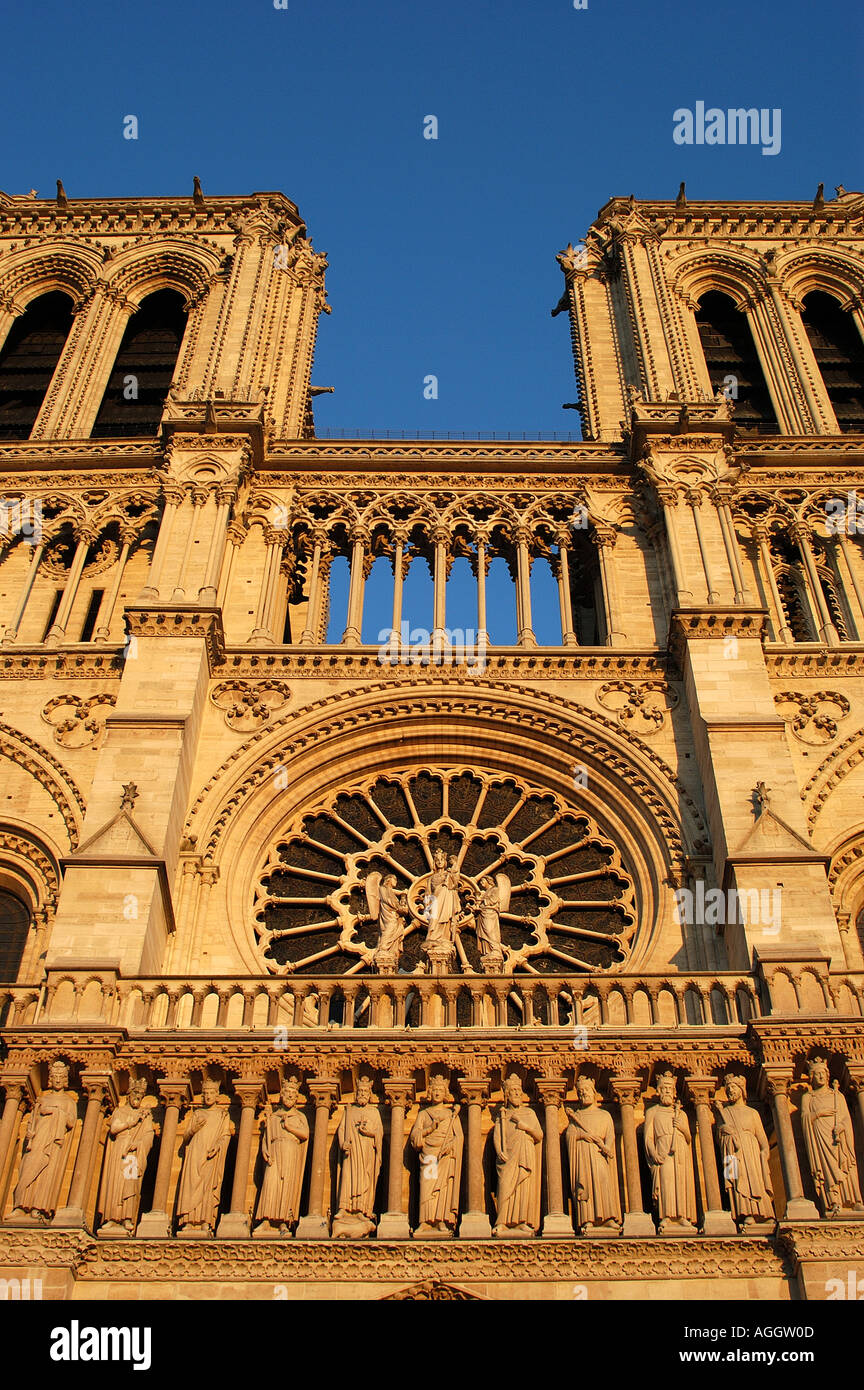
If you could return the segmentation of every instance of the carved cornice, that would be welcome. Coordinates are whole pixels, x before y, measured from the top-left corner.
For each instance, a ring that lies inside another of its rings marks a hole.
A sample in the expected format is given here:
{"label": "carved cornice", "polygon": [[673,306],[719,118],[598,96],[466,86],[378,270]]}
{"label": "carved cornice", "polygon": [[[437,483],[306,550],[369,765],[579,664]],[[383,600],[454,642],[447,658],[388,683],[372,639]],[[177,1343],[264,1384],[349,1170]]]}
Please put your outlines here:
{"label": "carved cornice", "polygon": [[61,653],[47,652],[41,647],[7,649],[0,656],[0,679],[70,679],[83,680],[102,679],[120,680],[124,665],[122,649],[102,651],[98,654],[89,646],[65,650]]}
{"label": "carved cornice", "polygon": [[[440,1280],[547,1283],[597,1279],[652,1280],[710,1280],[755,1277],[782,1278],[785,1272],[783,1256],[767,1238],[714,1238],[545,1241],[541,1240],[424,1242],[393,1241],[297,1241],[89,1240],[80,1237],[79,1276],[83,1281],[164,1280],[266,1280],[295,1283],[348,1281],[392,1285],[393,1281]],[[21,1253],[38,1249],[42,1233],[1,1232],[2,1263],[15,1263],[7,1239],[19,1240]],[[63,1263],[63,1246],[55,1241],[47,1258]]]}
{"label": "carved cornice", "polygon": [[680,667],[686,650],[687,641],[693,639],[761,639],[767,618],[767,611],[760,608],[728,607],[715,607],[683,608],[673,611],[670,622],[669,650]]}
{"label": "carved cornice", "polygon": [[668,663],[662,653],[644,651],[625,654],[606,648],[535,649],[523,653],[510,648],[487,647],[482,662],[468,648],[468,659],[440,665],[379,661],[379,649],[324,646],[294,650],[277,646],[264,656],[259,648],[230,647],[226,652],[226,669],[239,679],[261,678],[276,673],[287,678],[369,680],[395,682],[404,681],[408,675],[414,682],[444,683],[472,680],[542,680],[610,677],[663,677]]}
{"label": "carved cornice", "polygon": [[128,607],[125,612],[130,635],[181,638],[202,638],[205,642],[211,673],[224,662],[225,652],[221,610],[184,604],[157,603],[152,605]]}

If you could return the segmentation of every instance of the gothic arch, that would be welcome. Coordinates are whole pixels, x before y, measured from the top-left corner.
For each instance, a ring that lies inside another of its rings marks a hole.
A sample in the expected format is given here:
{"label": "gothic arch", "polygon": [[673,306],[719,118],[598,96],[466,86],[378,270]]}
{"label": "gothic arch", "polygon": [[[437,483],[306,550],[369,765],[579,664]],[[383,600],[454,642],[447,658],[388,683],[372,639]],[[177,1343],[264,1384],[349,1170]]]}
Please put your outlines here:
{"label": "gothic arch", "polygon": [[700,297],[711,291],[726,294],[742,312],[746,310],[754,299],[761,297],[766,290],[758,260],[754,257],[737,256],[727,252],[715,253],[699,250],[678,264],[671,286],[695,311]]}
{"label": "gothic arch", "polygon": [[807,249],[798,253],[794,253],[778,267],[783,288],[800,311],[805,296],[812,291],[821,291],[837,299],[842,309],[849,309],[864,298],[864,276],[860,263],[836,251],[829,252],[818,250]]}
{"label": "gothic arch", "polygon": [[[254,880],[261,856],[288,820],[333,790],[351,787],[371,770],[394,770],[421,765],[475,767],[484,774],[513,774],[561,799],[573,812],[584,811],[616,845],[634,878],[639,929],[628,967],[635,967],[668,917],[669,878],[698,843],[708,841],[701,815],[665,763],[635,737],[624,735],[614,722],[579,705],[514,685],[478,693],[476,684],[453,685],[444,692],[427,693],[408,683],[332,697],[252,736],[212,777],[196,801],[187,823],[207,861],[220,867],[225,906],[240,954],[253,973],[262,968],[253,946],[250,922]],[[585,787],[574,785],[573,769],[576,759],[587,772]]]}
{"label": "gothic arch", "polygon": [[69,774],[52,754],[34,739],[0,721],[0,753],[27,771],[43,786],[57,806],[62,816],[71,849],[77,845],[86,809],[84,799],[79,789]]}
{"label": "gothic arch", "polygon": [[47,293],[57,291],[69,294],[73,301],[73,307],[76,312],[86,297],[93,289],[103,272],[103,262],[95,247],[66,242],[56,245],[44,244],[13,253],[0,271],[0,301],[6,299],[17,314],[22,313],[29,303]]}
{"label": "gothic arch", "polygon": [[154,245],[135,246],[118,254],[111,267],[109,285],[138,306],[151,293],[164,288],[175,289],[186,295],[188,309],[193,301],[205,291],[220,267],[221,261],[217,252],[205,244],[166,239]]}
{"label": "gothic arch", "polygon": [[846,833],[832,848],[828,877],[835,911],[839,919],[848,919],[853,930],[864,908],[864,820]]}

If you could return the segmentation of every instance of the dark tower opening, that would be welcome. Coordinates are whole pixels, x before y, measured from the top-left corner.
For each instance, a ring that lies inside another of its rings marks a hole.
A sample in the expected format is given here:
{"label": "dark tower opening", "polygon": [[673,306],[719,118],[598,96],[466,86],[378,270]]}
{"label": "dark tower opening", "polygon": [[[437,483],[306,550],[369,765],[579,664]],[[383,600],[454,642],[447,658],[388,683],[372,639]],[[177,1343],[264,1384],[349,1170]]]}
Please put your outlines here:
{"label": "dark tower opening", "polygon": [[0,439],[25,439],[30,436],[74,319],[72,299],[63,292],[53,291],[38,298],[14,321],[0,353]]}
{"label": "dark tower opening", "polygon": [[13,983],[17,977],[26,943],[30,925],[30,914],[25,904],[17,897],[8,891],[0,889],[0,982]]}
{"label": "dark tower opening", "polygon": [[162,289],[146,297],[127,325],[91,435],[95,438],[156,435],[166,397],[171,384],[186,324],[186,317],[182,297],[176,290]]}
{"label": "dark tower opening", "polygon": [[748,322],[743,312],[739,311],[730,297],[720,292],[711,291],[702,296],[695,316],[712,389],[726,391],[733,401],[735,424],[741,432],[760,434],[777,434],[779,428]]}
{"label": "dark tower opening", "polygon": [[843,310],[833,296],[815,290],[804,297],[802,320],[841,432],[864,432],[864,345],[851,314]]}

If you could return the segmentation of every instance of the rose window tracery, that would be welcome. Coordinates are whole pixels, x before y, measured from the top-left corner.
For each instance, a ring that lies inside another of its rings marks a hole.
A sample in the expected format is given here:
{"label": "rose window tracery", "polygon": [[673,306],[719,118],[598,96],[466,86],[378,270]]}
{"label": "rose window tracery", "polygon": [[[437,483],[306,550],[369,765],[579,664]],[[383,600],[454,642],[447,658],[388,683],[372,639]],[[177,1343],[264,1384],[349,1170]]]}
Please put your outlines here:
{"label": "rose window tracery", "polygon": [[[279,837],[257,879],[253,930],[264,967],[273,973],[348,974],[434,971],[433,937],[442,935],[440,882],[446,874],[451,956],[440,957],[438,972],[563,973],[612,970],[628,958],[636,923],[633,881],[623,865],[619,851],[590,818],[557,795],[509,777],[455,767],[373,775],[297,817]],[[381,957],[384,920],[396,923],[395,948]],[[390,892],[400,911],[386,919],[378,903]],[[490,957],[489,936],[490,902],[496,941]]]}

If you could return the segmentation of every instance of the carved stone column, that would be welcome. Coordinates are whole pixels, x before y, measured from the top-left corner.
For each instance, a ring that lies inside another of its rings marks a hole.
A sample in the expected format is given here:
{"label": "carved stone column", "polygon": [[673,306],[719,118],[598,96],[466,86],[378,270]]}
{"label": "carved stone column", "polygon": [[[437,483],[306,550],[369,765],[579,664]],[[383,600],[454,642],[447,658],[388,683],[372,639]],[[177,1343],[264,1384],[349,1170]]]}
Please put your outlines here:
{"label": "carved stone column", "polygon": [[216,604],[217,590],[227,538],[227,517],[236,492],[234,484],[223,484],[216,491],[216,511],[205,568],[204,581],[198,593],[198,601],[203,604]]}
{"label": "carved stone column", "polygon": [[533,629],[530,586],[530,556],[529,549],[530,531],[521,526],[516,533],[517,569],[517,608],[518,628],[517,641],[520,646],[536,647],[537,643]]}
{"label": "carved stone column", "polygon": [[365,549],[368,539],[365,533],[359,532],[352,536],[352,554],[350,568],[350,576],[347,621],[345,630],[341,639],[343,644],[354,643],[360,644],[362,640],[362,621],[365,585]]}
{"label": "carved stone column", "polygon": [[87,1201],[90,1188],[102,1109],[107,1099],[112,1106],[116,1106],[118,1099],[112,1075],[103,1073],[93,1073],[85,1071],[81,1073],[81,1085],[88,1098],[66,1206],[56,1211],[52,1223],[56,1227],[84,1227]]}
{"label": "carved stone column", "polygon": [[116,571],[110,592],[101,607],[100,615],[102,622],[96,627],[94,635],[97,640],[109,640],[111,624],[128,557],[136,535],[135,530],[125,529],[120,533],[121,547],[116,564]]}
{"label": "carved stone column", "polygon": [[791,531],[792,537],[798,546],[803,559],[808,585],[816,611],[815,615],[819,624],[819,640],[833,646],[840,645],[839,635],[831,617],[820,582],[808,530],[803,526],[794,526]]}
{"label": "carved stone column", "polygon": [[620,616],[616,574],[612,553],[617,538],[613,529],[595,526],[595,539],[600,567],[605,619],[607,634],[607,645],[614,647],[627,645],[627,639]]}
{"label": "carved stone column", "polygon": [[40,564],[45,552],[46,542],[40,542],[36,547],[26,576],[24,586],[12,619],[2,639],[4,644],[11,644],[15,639],[37,576]]}
{"label": "carved stone column", "polygon": [[694,602],[692,590],[687,586],[677,526],[677,493],[674,488],[662,487],[657,489],[657,495],[663,510],[674,588],[673,607]]}
{"label": "carved stone column", "polygon": [[321,561],[327,534],[317,529],[313,534],[313,551],[310,576],[306,623],[300,639],[300,645],[313,645],[318,639],[318,616],[320,604],[321,574]]}
{"label": "carved stone column", "polygon": [[720,596],[715,584],[702,526],[701,510],[702,506],[702,496],[697,490],[688,494],[688,503],[691,509],[703,573],[706,581],[707,601],[708,605],[717,605]]}
{"label": "carved stone column", "polygon": [[[858,641],[864,641],[864,596],[856,576],[852,550],[849,544],[848,536],[843,531],[835,536],[836,553],[842,557],[848,579],[844,581],[844,585],[855,625]],[[851,602],[854,593],[855,603]]]}
{"label": "carved stone column", "polygon": [[434,531],[432,539],[434,544],[433,575],[433,629],[432,638],[433,652],[439,653],[446,640],[446,590],[448,563],[447,547],[449,539],[447,529],[439,528]]}
{"label": "carved stone column", "polygon": [[186,597],[186,589],[187,575],[194,551],[194,546],[202,515],[208,500],[208,491],[201,487],[194,487],[191,492],[192,512],[187,532],[184,550],[176,583],[172,593],[172,601],[184,601]]}
{"label": "carved stone column", "polygon": [[5,1202],[6,1186],[11,1166],[9,1159],[15,1148],[21,1118],[22,1108],[28,1103],[32,1104],[35,1098],[29,1076],[13,1073],[3,1078],[5,1097],[0,1128],[0,1213],[2,1213]]}
{"label": "carved stone column", "polygon": [[413,1082],[407,1079],[387,1078],[383,1083],[385,1094],[390,1106],[390,1132],[388,1162],[388,1187],[387,1210],[381,1215],[376,1232],[377,1239],[398,1240],[410,1238],[409,1218],[403,1208],[403,1161],[405,1137],[405,1112],[413,1097]]}
{"label": "carved stone column", "polygon": [[569,559],[569,531],[564,529],[555,536],[558,546],[558,562],[556,568],[556,578],[558,584],[563,646],[571,646],[578,645],[578,638],[574,628],[572,608],[572,598],[570,584]]}
{"label": "carved stone column", "polygon": [[308,1082],[308,1089],[316,1106],[312,1155],[308,1212],[298,1223],[296,1235],[300,1239],[330,1239],[329,1201],[325,1203],[325,1184],[328,1173],[328,1130],[329,1118],[337,1099],[339,1087],[337,1080],[317,1079]]}
{"label": "carved stone column", "polygon": [[723,1208],[716,1159],[713,1131],[711,1105],[716,1089],[716,1079],[689,1077],[686,1082],[688,1093],[695,1106],[701,1165],[704,1181],[704,1210],[702,1230],[703,1234],[712,1236],[733,1235],[738,1231],[731,1213]]}
{"label": "carved stone column", "polygon": [[53,622],[45,640],[48,645],[58,644],[66,635],[66,629],[86,562],[89,549],[95,539],[94,532],[82,527],[75,533],[76,548],[71,567],[64,586],[63,595]]}
{"label": "carved stone column", "polygon": [[393,565],[394,579],[391,630],[392,658],[397,662],[401,656],[401,632],[404,577],[404,549],[407,538],[403,532],[396,532],[393,539],[394,549]]}
{"label": "carved stone column", "polygon": [[815,1203],[804,1196],[803,1187],[791,1119],[788,1092],[791,1078],[788,1074],[763,1068],[763,1073],[770,1097],[778,1144],[778,1149],[786,1196],[786,1207],[783,1219],[789,1221],[818,1221],[820,1217]]}
{"label": "carved stone column", "polygon": [[276,642],[271,628],[272,612],[279,575],[282,553],[285,541],[285,533],[268,527],[265,533],[267,547],[264,570],[253,630],[248,639],[249,643],[263,644]]}
{"label": "carved stone column", "polygon": [[468,1207],[461,1219],[458,1235],[463,1239],[480,1239],[491,1238],[491,1225],[487,1214],[484,1195],[481,1119],[483,1106],[488,1098],[487,1082],[483,1080],[463,1079],[458,1083],[461,1094],[468,1106],[467,1171],[467,1189]]}
{"label": "carved stone column", "polygon": [[717,509],[727,562],[733,583],[734,603],[738,605],[750,602],[745,586],[737,537],[729,500],[727,495],[716,488],[710,495]]}
{"label": "carved stone column", "polygon": [[776,637],[787,645],[794,644],[794,636],[787,622],[775,576],[768,538],[768,531],[763,525],[752,526],[752,536],[757,545],[761,566],[770,591],[776,617]]}
{"label": "carved stone column", "polygon": [[140,597],[143,601],[159,598],[161,580],[171,536],[176,518],[184,498],[183,488],[176,484],[167,484],[163,490],[165,501],[158,534],[151,561],[147,583]]}
{"label": "carved stone column", "polygon": [[639,1079],[614,1077],[609,1088],[620,1106],[626,1198],[626,1210],[623,1221],[622,1235],[627,1236],[653,1236],[655,1232],[654,1222],[650,1214],[644,1211],[640,1176],[635,1117],[635,1106],[641,1090]]}
{"label": "carved stone column", "polygon": [[171,1235],[171,1220],[168,1208],[168,1195],[181,1107],[190,1099],[190,1088],[188,1080],[170,1079],[158,1082],[158,1088],[165,1105],[160,1148],[153,1197],[153,1209],[140,1217],[136,1235],[143,1238],[165,1238]]}
{"label": "carved stone column", "polygon": [[242,1104],[236,1144],[235,1163],[231,1195],[230,1210],[221,1217],[216,1235],[221,1238],[249,1238],[251,1231],[251,1216],[246,1207],[246,1196],[254,1131],[256,1108],[262,1096],[262,1085],[260,1081],[237,1081],[232,1088]]}
{"label": "carved stone column", "polygon": [[574,1225],[566,1214],[564,1203],[561,1151],[560,1111],[566,1088],[565,1078],[538,1079],[536,1089],[545,1109],[545,1145],[547,1204],[547,1213],[543,1222],[541,1235],[545,1239],[574,1238]]}
{"label": "carved stone column", "polygon": [[488,562],[485,538],[479,537],[477,544],[476,566],[478,623],[477,642],[478,650],[484,650],[488,642],[486,585]]}

